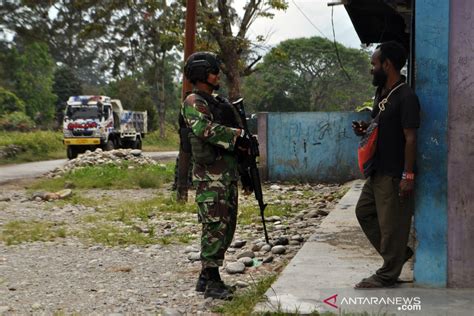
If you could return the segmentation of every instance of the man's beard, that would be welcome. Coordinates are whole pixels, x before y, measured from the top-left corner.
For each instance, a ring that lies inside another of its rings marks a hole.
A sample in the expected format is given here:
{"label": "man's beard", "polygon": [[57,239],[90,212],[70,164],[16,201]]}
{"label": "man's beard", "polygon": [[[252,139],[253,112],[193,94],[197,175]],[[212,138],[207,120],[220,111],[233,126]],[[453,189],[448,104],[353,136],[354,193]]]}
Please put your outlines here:
{"label": "man's beard", "polygon": [[374,72],[373,71],[373,75],[372,84],[377,87],[382,87],[386,84],[387,80],[387,75],[384,71],[383,69],[380,69]]}
{"label": "man's beard", "polygon": [[212,88],[214,91],[218,91],[220,88],[220,84],[217,84],[215,85],[208,82],[206,82],[208,86]]}

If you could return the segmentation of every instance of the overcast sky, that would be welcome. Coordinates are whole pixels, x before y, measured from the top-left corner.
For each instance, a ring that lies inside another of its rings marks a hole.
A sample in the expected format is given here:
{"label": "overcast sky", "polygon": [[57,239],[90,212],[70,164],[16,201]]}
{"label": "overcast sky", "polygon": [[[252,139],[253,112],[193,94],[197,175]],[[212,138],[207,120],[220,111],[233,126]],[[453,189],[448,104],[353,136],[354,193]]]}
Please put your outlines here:
{"label": "overcast sky", "polygon": [[[288,0],[289,6],[286,11],[276,11],[274,19],[261,18],[257,19],[252,26],[249,33],[250,38],[254,38],[258,35],[265,35],[270,34],[268,44],[272,46],[286,39],[303,37],[322,36],[321,31],[327,37],[332,40],[333,37],[331,23],[331,7],[326,6],[328,2],[334,2],[337,0]],[[336,36],[336,40],[349,47],[360,48],[360,41],[352,25],[349,17],[343,5],[333,6],[334,10],[334,23]],[[248,0],[234,0],[234,4],[236,9],[242,8]]]}

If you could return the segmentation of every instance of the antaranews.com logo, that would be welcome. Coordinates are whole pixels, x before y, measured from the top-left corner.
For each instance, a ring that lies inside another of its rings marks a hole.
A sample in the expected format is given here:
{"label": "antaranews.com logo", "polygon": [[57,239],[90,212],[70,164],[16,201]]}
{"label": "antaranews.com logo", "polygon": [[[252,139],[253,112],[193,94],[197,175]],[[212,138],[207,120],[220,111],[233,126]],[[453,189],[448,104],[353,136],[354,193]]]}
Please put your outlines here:
{"label": "antaranews.com logo", "polygon": [[392,297],[369,297],[365,296],[361,297],[343,297],[338,299],[338,294],[335,294],[323,300],[324,303],[332,307],[337,309],[341,307],[353,305],[391,305],[396,307],[400,311],[421,311],[421,298],[417,296],[413,297],[394,296]]}

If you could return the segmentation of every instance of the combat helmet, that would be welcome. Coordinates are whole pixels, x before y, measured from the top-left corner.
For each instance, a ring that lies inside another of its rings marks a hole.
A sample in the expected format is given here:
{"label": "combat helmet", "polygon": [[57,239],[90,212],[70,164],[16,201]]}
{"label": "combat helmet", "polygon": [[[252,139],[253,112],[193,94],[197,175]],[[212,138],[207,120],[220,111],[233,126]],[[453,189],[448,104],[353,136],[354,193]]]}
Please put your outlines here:
{"label": "combat helmet", "polygon": [[207,83],[207,78],[210,73],[214,74],[218,74],[220,69],[219,68],[221,62],[216,55],[210,52],[196,52],[189,56],[185,64],[184,73],[186,77],[190,82],[194,84],[198,81],[202,82]]}

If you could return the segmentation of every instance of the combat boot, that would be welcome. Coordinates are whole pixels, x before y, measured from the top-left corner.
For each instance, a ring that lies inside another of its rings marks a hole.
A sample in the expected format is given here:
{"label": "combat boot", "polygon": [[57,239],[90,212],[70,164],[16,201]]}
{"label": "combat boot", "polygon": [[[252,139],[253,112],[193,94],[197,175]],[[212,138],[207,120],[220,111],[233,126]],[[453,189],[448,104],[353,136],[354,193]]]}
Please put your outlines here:
{"label": "combat boot", "polygon": [[208,276],[205,275],[204,271],[201,271],[201,272],[198,279],[195,290],[198,292],[205,292],[208,281]]}
{"label": "combat boot", "polygon": [[206,289],[204,293],[204,297],[206,298],[210,297],[215,299],[228,300],[232,300],[233,296],[233,294],[230,288],[221,281],[209,280]]}

